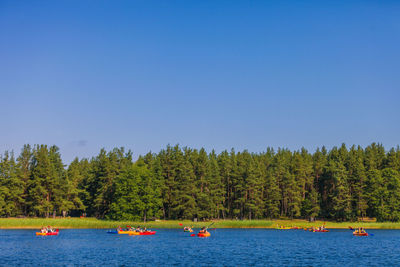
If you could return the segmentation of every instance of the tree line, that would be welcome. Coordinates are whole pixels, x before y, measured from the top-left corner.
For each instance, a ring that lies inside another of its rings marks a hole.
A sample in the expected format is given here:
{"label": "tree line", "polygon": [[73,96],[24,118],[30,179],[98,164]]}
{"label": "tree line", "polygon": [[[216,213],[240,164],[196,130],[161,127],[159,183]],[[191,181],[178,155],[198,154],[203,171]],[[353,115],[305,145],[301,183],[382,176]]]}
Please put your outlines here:
{"label": "tree line", "polygon": [[233,149],[217,154],[214,150],[209,153],[204,149],[195,149],[170,145],[158,153],[148,153],[134,161],[132,152],[119,147],[109,151],[101,149],[98,155],[89,159],[74,159],[67,167],[62,161],[59,147],[43,145],[25,145],[18,156],[11,152],[4,152],[0,159],[0,217],[29,216],[47,217],[52,215],[77,216],[82,214],[106,219],[147,220],[156,218],[167,219],[251,219],[274,218],[321,218],[342,221],[356,220],[361,217],[376,217],[378,221],[400,221],[400,147],[387,150],[380,144],[373,143],[367,147],[353,146],[349,148],[344,144],[328,150],[324,146],[312,153],[303,148],[297,151],[267,148],[264,153],[237,152]]}

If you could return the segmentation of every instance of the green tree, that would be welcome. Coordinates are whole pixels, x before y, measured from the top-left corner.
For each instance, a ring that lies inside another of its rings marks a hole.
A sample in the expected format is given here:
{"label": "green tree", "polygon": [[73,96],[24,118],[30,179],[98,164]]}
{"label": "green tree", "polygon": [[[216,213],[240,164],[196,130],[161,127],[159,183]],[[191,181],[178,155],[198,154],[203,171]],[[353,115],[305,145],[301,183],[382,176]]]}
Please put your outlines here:
{"label": "green tree", "polygon": [[0,216],[6,217],[10,216],[14,216],[22,213],[22,205],[23,201],[22,197],[23,189],[21,180],[17,176],[18,172],[17,165],[14,158],[13,154],[6,151],[3,157],[0,157]]}

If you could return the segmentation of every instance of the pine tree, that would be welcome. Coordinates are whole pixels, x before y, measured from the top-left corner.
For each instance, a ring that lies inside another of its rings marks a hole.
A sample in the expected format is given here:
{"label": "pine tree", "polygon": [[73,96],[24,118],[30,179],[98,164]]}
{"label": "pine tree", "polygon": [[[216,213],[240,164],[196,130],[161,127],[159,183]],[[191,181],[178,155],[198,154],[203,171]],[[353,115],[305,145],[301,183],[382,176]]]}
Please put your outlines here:
{"label": "pine tree", "polygon": [[190,163],[189,159],[191,151],[188,148],[184,148],[184,153],[177,147],[175,148],[176,172],[176,179],[177,185],[175,191],[173,191],[173,195],[172,208],[174,214],[173,218],[178,219],[192,219],[197,214],[195,197],[197,193],[197,189],[195,183],[195,177],[192,164]]}
{"label": "pine tree", "polygon": [[23,189],[21,180],[17,176],[18,172],[17,165],[14,158],[13,154],[6,151],[3,157],[0,157],[0,216],[8,217],[18,215],[22,213],[22,205],[23,201],[22,197]]}
{"label": "pine tree", "polygon": [[382,176],[384,183],[386,187],[387,194],[385,194],[387,198],[385,199],[387,210],[387,217],[382,218],[383,220],[396,221],[400,221],[400,177],[399,172],[391,168],[386,168],[382,170]]}
{"label": "pine tree", "polygon": [[50,151],[46,145],[37,145],[33,150],[32,165],[32,170],[29,185],[29,194],[28,199],[31,209],[31,214],[49,217],[50,213],[55,210],[55,200],[60,192],[58,191],[61,180],[60,175],[63,175],[62,163],[59,162],[59,155],[55,155],[58,148],[52,146]]}
{"label": "pine tree", "polygon": [[280,214],[280,195],[281,195],[278,181],[274,173],[274,152],[272,148],[267,148],[267,151],[261,156],[261,160],[263,164],[262,171],[264,178],[264,193],[263,193],[265,205],[265,216],[268,218],[278,218]]}
{"label": "pine tree", "polygon": [[114,192],[112,201],[110,205],[110,210],[107,214],[106,217],[110,219],[121,220],[130,220],[137,221],[142,219],[143,217],[144,204],[143,203],[139,196],[140,194],[140,185],[141,175],[147,175],[149,171],[143,167],[133,166],[126,166],[121,172],[114,180]]}
{"label": "pine tree", "polygon": [[28,188],[29,182],[31,175],[32,150],[32,149],[29,144],[25,144],[27,145],[24,145],[22,150],[18,158],[17,159],[18,166],[17,167],[17,175],[20,181],[22,190],[21,195],[21,206],[22,214],[26,216],[28,215],[29,206],[26,202],[28,198]]}
{"label": "pine tree", "polygon": [[327,198],[324,204],[325,216],[333,218],[337,220],[346,220],[350,219],[351,215],[351,198],[348,185],[347,178],[347,171],[344,165],[345,160],[347,151],[343,145],[340,149],[334,148],[329,153],[327,165],[325,170],[324,179],[324,190],[327,190]]}
{"label": "pine tree", "polygon": [[398,145],[396,149],[392,148],[390,150],[387,154],[386,160],[385,163],[385,167],[390,168],[399,172],[400,172],[400,149]]}
{"label": "pine tree", "polygon": [[258,218],[262,218],[264,212],[263,191],[263,177],[262,172],[261,165],[258,159],[255,155],[246,154],[247,160],[249,162],[246,169],[247,199],[245,206],[246,214],[247,212],[248,219]]}
{"label": "pine tree", "polygon": [[357,150],[354,145],[349,152],[349,156],[346,163],[347,168],[348,172],[348,177],[350,194],[352,199],[352,217],[360,216],[362,218],[366,216],[367,204],[367,198],[365,194],[366,184],[366,174],[364,164],[364,152],[362,148],[358,146]]}
{"label": "pine tree", "polygon": [[173,194],[176,190],[177,185],[176,178],[176,161],[174,155],[179,148],[179,147],[172,148],[169,144],[165,150],[161,150],[157,157],[159,164],[159,174],[162,181],[163,186],[161,191],[163,202],[163,215],[164,219],[171,219],[172,217]]}
{"label": "pine tree", "polygon": [[221,179],[222,183],[224,187],[223,192],[224,190],[224,203],[223,201],[224,210],[222,210],[222,216],[225,220],[225,218],[232,218],[233,214],[232,210],[233,208],[233,195],[232,172],[232,161],[235,157],[234,152],[230,154],[225,150],[220,153],[217,157],[218,164],[219,170],[219,175]]}
{"label": "pine tree", "polygon": [[196,187],[194,198],[196,201],[196,217],[201,218],[207,218],[211,217],[212,207],[212,201],[209,192],[206,188],[208,184],[207,178],[208,164],[209,164],[208,160],[208,156],[204,148],[203,148],[198,151],[196,149],[192,151],[190,150],[187,156],[190,162],[193,167],[193,170],[195,178],[194,182]]}
{"label": "pine tree", "polygon": [[367,172],[368,182],[368,197],[369,195],[368,202],[368,214],[373,217],[376,217],[378,221],[385,221],[389,216],[389,210],[386,201],[389,197],[389,193],[386,188],[382,174],[380,170],[372,169]]}
{"label": "pine tree", "polygon": [[205,190],[209,195],[210,201],[211,203],[209,208],[211,211],[210,217],[219,219],[225,216],[226,209],[224,206],[225,200],[225,196],[224,185],[220,173],[220,169],[218,163],[218,159],[216,154],[214,150],[209,154],[209,160],[207,168],[206,179],[206,185]]}

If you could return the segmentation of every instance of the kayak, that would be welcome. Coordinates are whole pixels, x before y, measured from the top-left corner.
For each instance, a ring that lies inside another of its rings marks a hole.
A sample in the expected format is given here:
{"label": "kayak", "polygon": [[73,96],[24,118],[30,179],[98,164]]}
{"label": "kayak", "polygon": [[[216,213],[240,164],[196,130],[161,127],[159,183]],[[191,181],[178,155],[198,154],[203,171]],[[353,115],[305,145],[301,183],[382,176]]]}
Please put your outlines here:
{"label": "kayak", "polygon": [[357,236],[368,236],[369,234],[365,232],[360,233],[357,231],[356,231],[352,233],[354,234],[352,235]]}
{"label": "kayak", "polygon": [[184,230],[184,232],[193,232],[193,230]]}
{"label": "kayak", "polygon": [[130,231],[129,235],[155,235],[156,231],[152,231],[140,232]]}
{"label": "kayak", "polygon": [[329,232],[329,230],[313,230],[313,232]]}
{"label": "kayak", "polygon": [[135,231],[122,230],[118,230],[117,233],[120,234],[130,234]]}
{"label": "kayak", "polygon": [[208,232],[204,233],[198,233],[197,236],[200,237],[209,237],[212,235]]}
{"label": "kayak", "polygon": [[59,230],[57,228],[55,232],[41,233],[43,232],[36,232],[36,235],[39,236],[54,236],[59,234]]}
{"label": "kayak", "polygon": [[280,227],[278,228],[278,227],[274,229],[281,230],[290,230],[293,228],[289,227]]}

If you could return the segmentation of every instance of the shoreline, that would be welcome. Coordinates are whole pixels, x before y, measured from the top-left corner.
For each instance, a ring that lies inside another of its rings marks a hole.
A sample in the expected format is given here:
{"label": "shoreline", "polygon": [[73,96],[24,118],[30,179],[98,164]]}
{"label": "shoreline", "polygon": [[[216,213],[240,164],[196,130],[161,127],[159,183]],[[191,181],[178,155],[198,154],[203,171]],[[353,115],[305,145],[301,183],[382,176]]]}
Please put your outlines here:
{"label": "shoreline", "polygon": [[400,229],[400,223],[386,222],[344,222],[316,221],[311,223],[305,220],[296,219],[292,220],[216,220],[204,222],[194,222],[187,220],[168,220],[150,221],[145,223],[136,221],[117,221],[99,220],[95,218],[47,218],[0,218],[0,229],[38,229],[49,224],[53,227],[61,229],[114,229],[120,226],[123,228],[127,225],[138,226],[157,229],[179,229],[185,226],[193,226],[193,228],[198,228],[212,224],[211,228],[242,229],[275,229],[277,225],[289,227],[309,228],[313,226],[319,226],[324,225],[329,229],[349,229],[349,226],[354,227],[363,227],[367,229]]}

